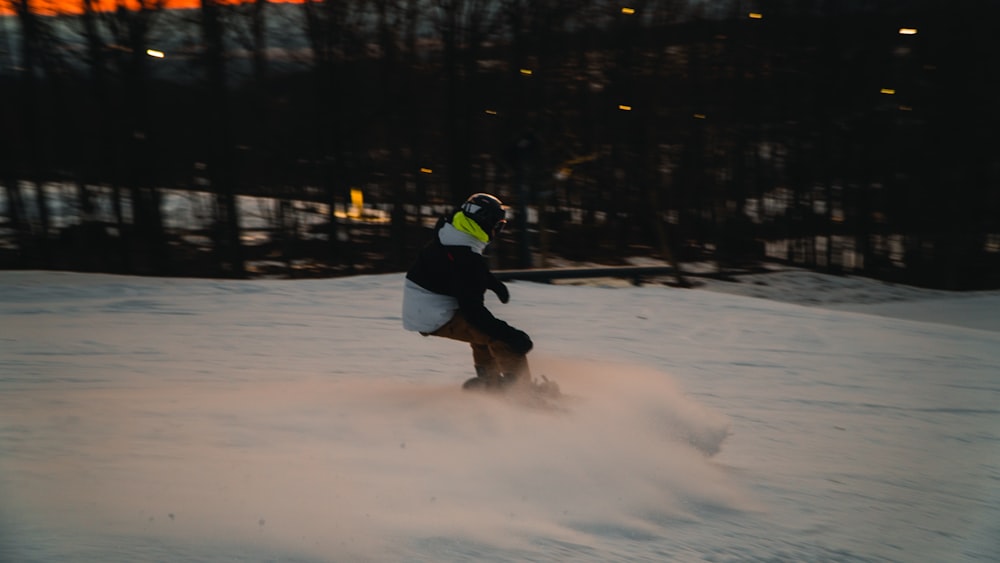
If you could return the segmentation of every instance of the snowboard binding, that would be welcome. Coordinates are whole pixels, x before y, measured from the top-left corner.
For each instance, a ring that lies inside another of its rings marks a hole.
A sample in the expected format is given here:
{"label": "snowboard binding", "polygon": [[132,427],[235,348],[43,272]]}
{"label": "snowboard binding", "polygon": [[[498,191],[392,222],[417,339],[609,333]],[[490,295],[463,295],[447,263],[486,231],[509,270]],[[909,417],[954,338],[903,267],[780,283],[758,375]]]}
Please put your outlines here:
{"label": "snowboard binding", "polygon": [[530,379],[522,383],[515,377],[501,375],[493,378],[478,376],[465,381],[462,386],[463,390],[494,392],[498,393],[513,392],[524,393],[549,398],[559,397],[561,393],[557,383],[542,375],[540,381]]}

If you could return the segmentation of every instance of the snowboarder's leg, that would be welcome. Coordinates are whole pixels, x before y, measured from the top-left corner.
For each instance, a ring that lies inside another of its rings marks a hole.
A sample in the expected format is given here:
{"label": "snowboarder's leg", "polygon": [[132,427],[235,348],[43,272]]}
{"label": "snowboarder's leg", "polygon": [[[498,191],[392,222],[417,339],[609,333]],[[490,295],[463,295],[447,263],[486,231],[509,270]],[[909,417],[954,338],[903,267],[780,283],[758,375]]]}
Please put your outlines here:
{"label": "snowboarder's leg", "polygon": [[489,349],[504,377],[504,381],[506,385],[522,383],[530,383],[532,379],[526,356],[526,355],[515,352],[505,342],[494,340],[489,343]]}
{"label": "snowboarder's leg", "polygon": [[489,345],[475,342],[470,343],[472,350],[474,367],[478,378],[482,378],[486,383],[486,387],[500,387],[501,371],[496,359],[492,353]]}
{"label": "snowboarder's leg", "polygon": [[482,387],[494,388],[518,381],[531,381],[525,355],[513,352],[507,344],[492,338],[468,323],[459,312],[451,320],[431,335],[467,342],[472,346],[473,361],[477,377],[464,383],[463,388]]}

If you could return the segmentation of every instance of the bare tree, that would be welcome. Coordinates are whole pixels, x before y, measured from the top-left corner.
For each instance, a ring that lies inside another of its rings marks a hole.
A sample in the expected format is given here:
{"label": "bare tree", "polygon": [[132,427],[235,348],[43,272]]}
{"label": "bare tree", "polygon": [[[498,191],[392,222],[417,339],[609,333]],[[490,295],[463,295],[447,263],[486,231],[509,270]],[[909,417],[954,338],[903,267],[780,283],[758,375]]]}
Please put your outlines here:
{"label": "bare tree", "polygon": [[210,182],[216,197],[214,240],[221,274],[236,277],[245,277],[246,273],[241,239],[233,157],[232,126],[230,122],[230,100],[227,70],[227,52],[225,44],[222,10],[224,6],[217,0],[201,0],[200,7],[202,37],[204,44],[203,54],[206,71],[206,99],[203,107],[209,140],[206,162]]}
{"label": "bare tree", "polygon": [[378,42],[381,57],[380,88],[382,95],[375,113],[379,116],[382,125],[376,138],[384,145],[387,154],[385,176],[392,199],[392,208],[390,236],[391,259],[400,267],[404,267],[407,259],[406,244],[406,213],[405,208],[407,172],[412,174],[415,167],[407,155],[413,147],[406,147],[403,132],[411,129],[405,124],[413,119],[411,98],[404,93],[409,91],[404,64],[405,34],[415,33],[416,20],[408,21],[409,16],[416,17],[416,12],[411,10],[416,0],[408,0],[410,5],[394,0],[376,0],[375,9],[377,14]]}
{"label": "bare tree", "polygon": [[360,134],[361,124],[358,109],[350,104],[353,84],[349,61],[359,56],[364,43],[361,37],[361,17],[366,11],[357,9],[355,1],[324,0],[320,2],[303,2],[306,30],[313,60],[312,70],[316,117],[310,126],[314,141],[311,145],[313,152],[308,159],[313,162],[328,204],[329,246],[330,259],[352,267],[354,260],[349,246],[339,244],[349,236],[346,230],[342,230],[335,213],[338,201],[348,201],[356,155],[350,150],[358,145],[352,139]]}
{"label": "bare tree", "polygon": [[[113,192],[113,202],[121,246],[121,261],[123,270],[162,274],[168,273],[170,268],[161,205],[162,195],[157,183],[155,159],[159,137],[151,115],[150,86],[152,70],[150,66],[150,35],[164,8],[164,0],[141,0],[135,5],[120,0],[113,11],[100,12],[94,0],[83,0],[83,15],[81,20],[91,72],[92,90],[95,102],[97,138],[93,145],[94,177],[110,179]],[[131,207],[132,225],[126,225],[122,201],[122,186],[128,190]],[[141,257],[142,262],[137,264],[134,257]]]}
{"label": "bare tree", "polygon": [[488,0],[436,0],[430,17],[441,37],[444,57],[443,63],[446,80],[444,131],[447,146],[449,190],[453,201],[459,201],[468,195],[472,182],[471,165],[473,153],[469,150],[476,146],[471,124],[477,109],[477,64],[482,49],[488,41],[495,38],[503,23],[501,3]]}
{"label": "bare tree", "polygon": [[13,178],[8,183],[8,191],[12,196],[15,207],[22,198],[17,182],[23,179],[34,185],[38,231],[33,238],[37,241],[38,253],[42,267],[48,267],[50,262],[50,212],[44,186],[44,171],[46,167],[43,157],[44,152],[41,145],[40,132],[42,125],[39,117],[41,88],[38,77],[44,73],[43,59],[47,56],[45,38],[48,34],[45,23],[36,12],[30,0],[11,0],[21,30],[19,97],[14,101],[20,114],[18,135],[22,141],[17,145],[18,150],[17,159],[23,163],[16,173],[20,178]]}
{"label": "bare tree", "polygon": [[[30,230],[27,223],[26,210],[19,179],[20,173],[18,166],[21,160],[19,153],[24,147],[15,140],[21,138],[22,127],[20,120],[25,117],[18,107],[20,103],[20,90],[16,74],[16,49],[24,45],[15,46],[15,19],[5,17],[0,19],[0,98],[0,124],[3,128],[0,132],[0,179],[6,192],[7,214],[7,224],[13,232],[17,246],[23,248],[30,234]],[[0,4],[0,9],[7,11],[14,11],[11,1],[3,0]],[[25,253],[21,251],[17,265],[24,266]]]}

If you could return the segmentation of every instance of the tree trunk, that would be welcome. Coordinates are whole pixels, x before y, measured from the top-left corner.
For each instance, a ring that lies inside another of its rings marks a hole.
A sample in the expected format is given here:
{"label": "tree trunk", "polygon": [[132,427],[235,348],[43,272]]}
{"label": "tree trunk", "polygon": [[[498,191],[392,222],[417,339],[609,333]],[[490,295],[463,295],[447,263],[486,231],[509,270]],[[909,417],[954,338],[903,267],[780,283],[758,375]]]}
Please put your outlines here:
{"label": "tree trunk", "polygon": [[231,127],[229,120],[229,100],[226,71],[226,59],[219,3],[215,0],[201,0],[202,30],[205,43],[205,60],[208,73],[207,80],[208,95],[205,110],[210,117],[208,121],[211,135],[208,168],[210,180],[217,199],[218,224],[219,230],[216,246],[220,248],[221,274],[238,278],[246,277],[246,273],[240,234],[239,213],[235,188],[232,151],[233,147]]}

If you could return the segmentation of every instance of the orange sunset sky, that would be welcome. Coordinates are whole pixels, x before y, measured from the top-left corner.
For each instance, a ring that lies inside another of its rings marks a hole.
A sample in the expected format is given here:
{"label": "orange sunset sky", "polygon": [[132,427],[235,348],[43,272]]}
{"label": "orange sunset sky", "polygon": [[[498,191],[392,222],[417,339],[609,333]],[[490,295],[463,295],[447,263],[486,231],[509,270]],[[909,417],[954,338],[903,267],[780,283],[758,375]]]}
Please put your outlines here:
{"label": "orange sunset sky", "polygon": [[[78,14],[82,12],[83,0],[26,0],[32,12],[44,15],[73,14]],[[120,4],[131,9],[138,9],[143,1],[148,6],[154,6],[157,2],[162,1],[166,8],[180,9],[198,7],[201,0],[142,0],[94,0],[99,10],[113,10]],[[15,1],[19,2],[24,0],[0,0],[0,15],[9,15],[14,13],[13,7]],[[245,0],[216,0],[221,4],[231,4],[240,3]],[[298,2],[302,0],[269,0],[273,2]]]}

